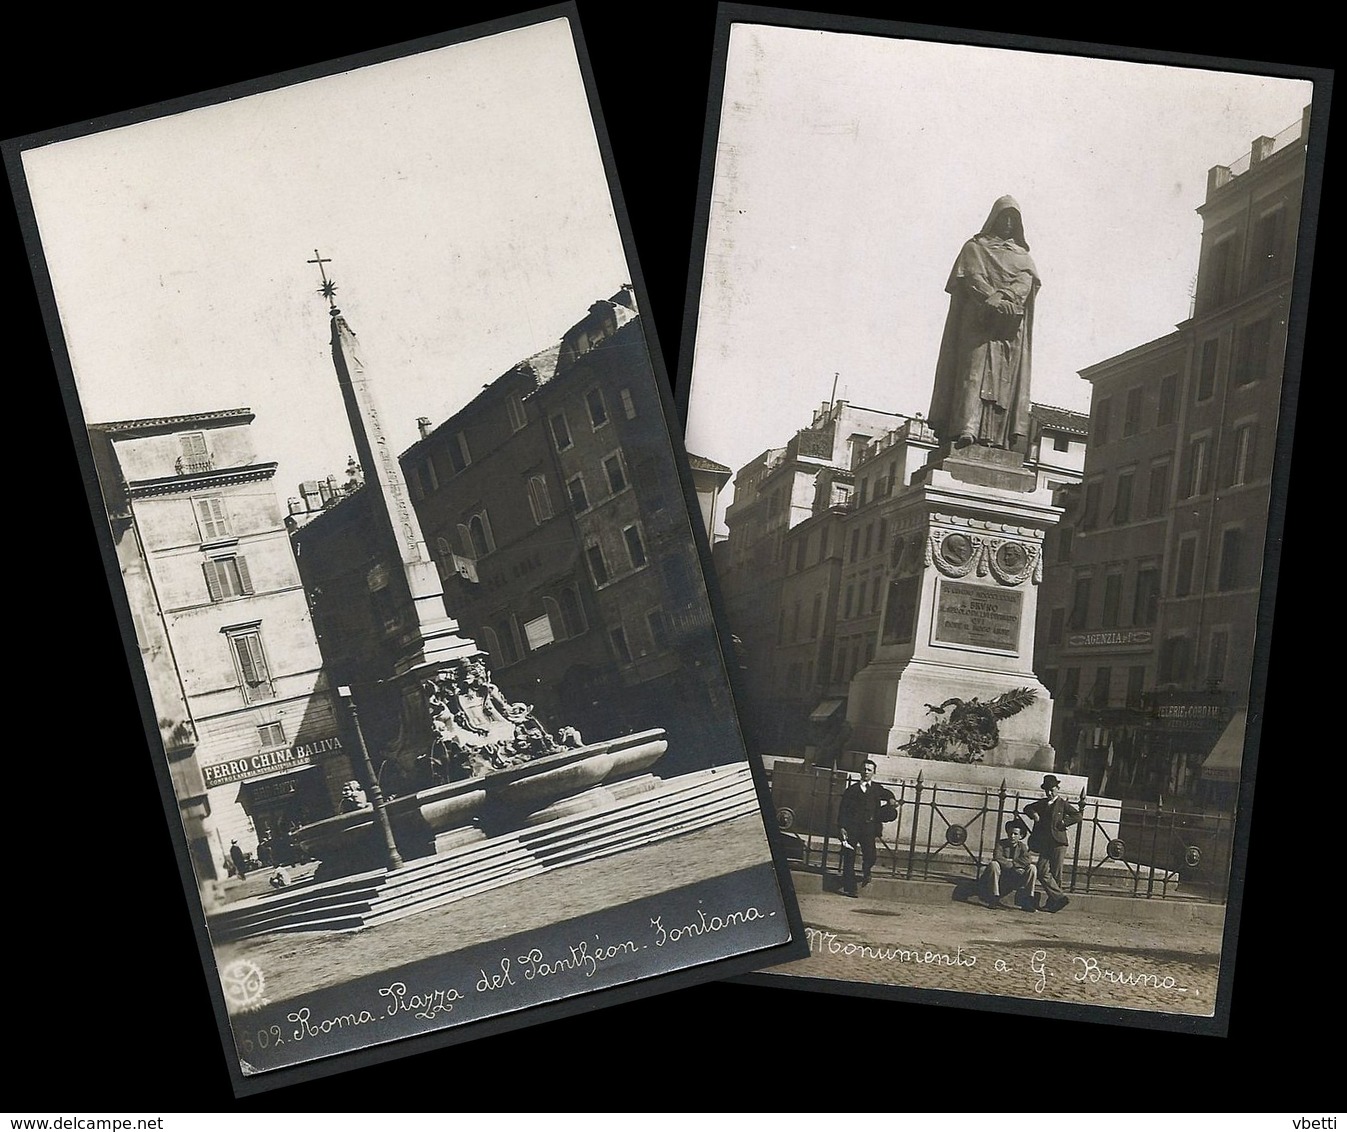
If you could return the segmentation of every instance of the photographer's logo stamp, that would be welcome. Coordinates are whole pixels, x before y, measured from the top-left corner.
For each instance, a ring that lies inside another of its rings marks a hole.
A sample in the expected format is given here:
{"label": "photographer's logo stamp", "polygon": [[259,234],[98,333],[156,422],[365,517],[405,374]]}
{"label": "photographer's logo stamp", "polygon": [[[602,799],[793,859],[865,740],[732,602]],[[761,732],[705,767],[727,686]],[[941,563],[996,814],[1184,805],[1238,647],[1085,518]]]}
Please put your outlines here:
{"label": "photographer's logo stamp", "polygon": [[230,963],[221,970],[221,980],[224,994],[231,1007],[246,1010],[254,1009],[266,1003],[265,993],[265,978],[260,967],[250,960],[240,959]]}

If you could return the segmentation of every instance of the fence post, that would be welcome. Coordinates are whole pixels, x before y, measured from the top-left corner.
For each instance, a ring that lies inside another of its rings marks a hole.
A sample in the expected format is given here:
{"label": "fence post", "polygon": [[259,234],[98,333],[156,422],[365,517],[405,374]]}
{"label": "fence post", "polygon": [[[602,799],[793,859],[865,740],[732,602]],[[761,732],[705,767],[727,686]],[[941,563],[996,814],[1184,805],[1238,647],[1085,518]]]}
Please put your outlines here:
{"label": "fence post", "polygon": [[1076,888],[1079,869],[1079,860],[1081,841],[1083,830],[1086,801],[1086,787],[1082,786],[1078,801],[1080,819],[1076,825],[1077,832],[1075,836],[1075,840],[1070,891],[1075,892]]}
{"label": "fence post", "polygon": [[920,770],[915,785],[914,812],[909,843],[909,855],[906,875],[906,879],[912,879],[913,869],[915,858],[915,847],[919,821],[921,798],[923,787],[923,772]]}

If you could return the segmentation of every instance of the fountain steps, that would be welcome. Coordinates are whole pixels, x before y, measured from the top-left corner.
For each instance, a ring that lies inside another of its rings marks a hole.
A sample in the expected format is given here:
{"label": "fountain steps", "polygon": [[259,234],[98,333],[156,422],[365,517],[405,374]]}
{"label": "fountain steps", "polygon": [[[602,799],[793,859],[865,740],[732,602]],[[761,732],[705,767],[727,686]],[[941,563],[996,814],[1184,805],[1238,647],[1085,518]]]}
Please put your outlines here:
{"label": "fountain steps", "polygon": [[685,775],[602,810],[590,810],[412,862],[390,873],[380,870],[255,898],[210,916],[210,931],[217,942],[280,931],[353,930],[410,916],[552,870],[601,858],[758,812],[756,793],[748,767],[727,767]]}

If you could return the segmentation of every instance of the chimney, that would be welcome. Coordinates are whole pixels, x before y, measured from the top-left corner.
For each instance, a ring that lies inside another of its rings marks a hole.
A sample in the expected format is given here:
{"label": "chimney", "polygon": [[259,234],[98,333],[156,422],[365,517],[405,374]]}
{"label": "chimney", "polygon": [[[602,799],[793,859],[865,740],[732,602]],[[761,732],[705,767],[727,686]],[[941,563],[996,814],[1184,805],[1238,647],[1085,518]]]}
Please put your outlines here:
{"label": "chimney", "polygon": [[1207,181],[1207,197],[1209,198],[1218,190],[1231,181],[1231,169],[1226,166],[1216,165],[1209,169]]}
{"label": "chimney", "polygon": [[1253,141],[1251,145],[1250,164],[1252,165],[1264,160],[1272,154],[1275,143],[1275,137],[1261,136]]}
{"label": "chimney", "polygon": [[423,416],[417,418],[417,425],[421,439],[427,438],[431,430],[431,422],[430,418]]}

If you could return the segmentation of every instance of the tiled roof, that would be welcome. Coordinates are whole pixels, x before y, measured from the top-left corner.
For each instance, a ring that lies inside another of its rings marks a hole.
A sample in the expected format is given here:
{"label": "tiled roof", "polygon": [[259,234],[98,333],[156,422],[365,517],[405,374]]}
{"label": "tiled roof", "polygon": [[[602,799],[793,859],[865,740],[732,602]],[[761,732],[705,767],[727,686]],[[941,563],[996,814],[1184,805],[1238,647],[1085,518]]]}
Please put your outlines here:
{"label": "tiled roof", "polygon": [[1080,435],[1088,435],[1090,418],[1088,414],[1053,406],[1034,403],[1031,407],[1031,416],[1044,428]]}

